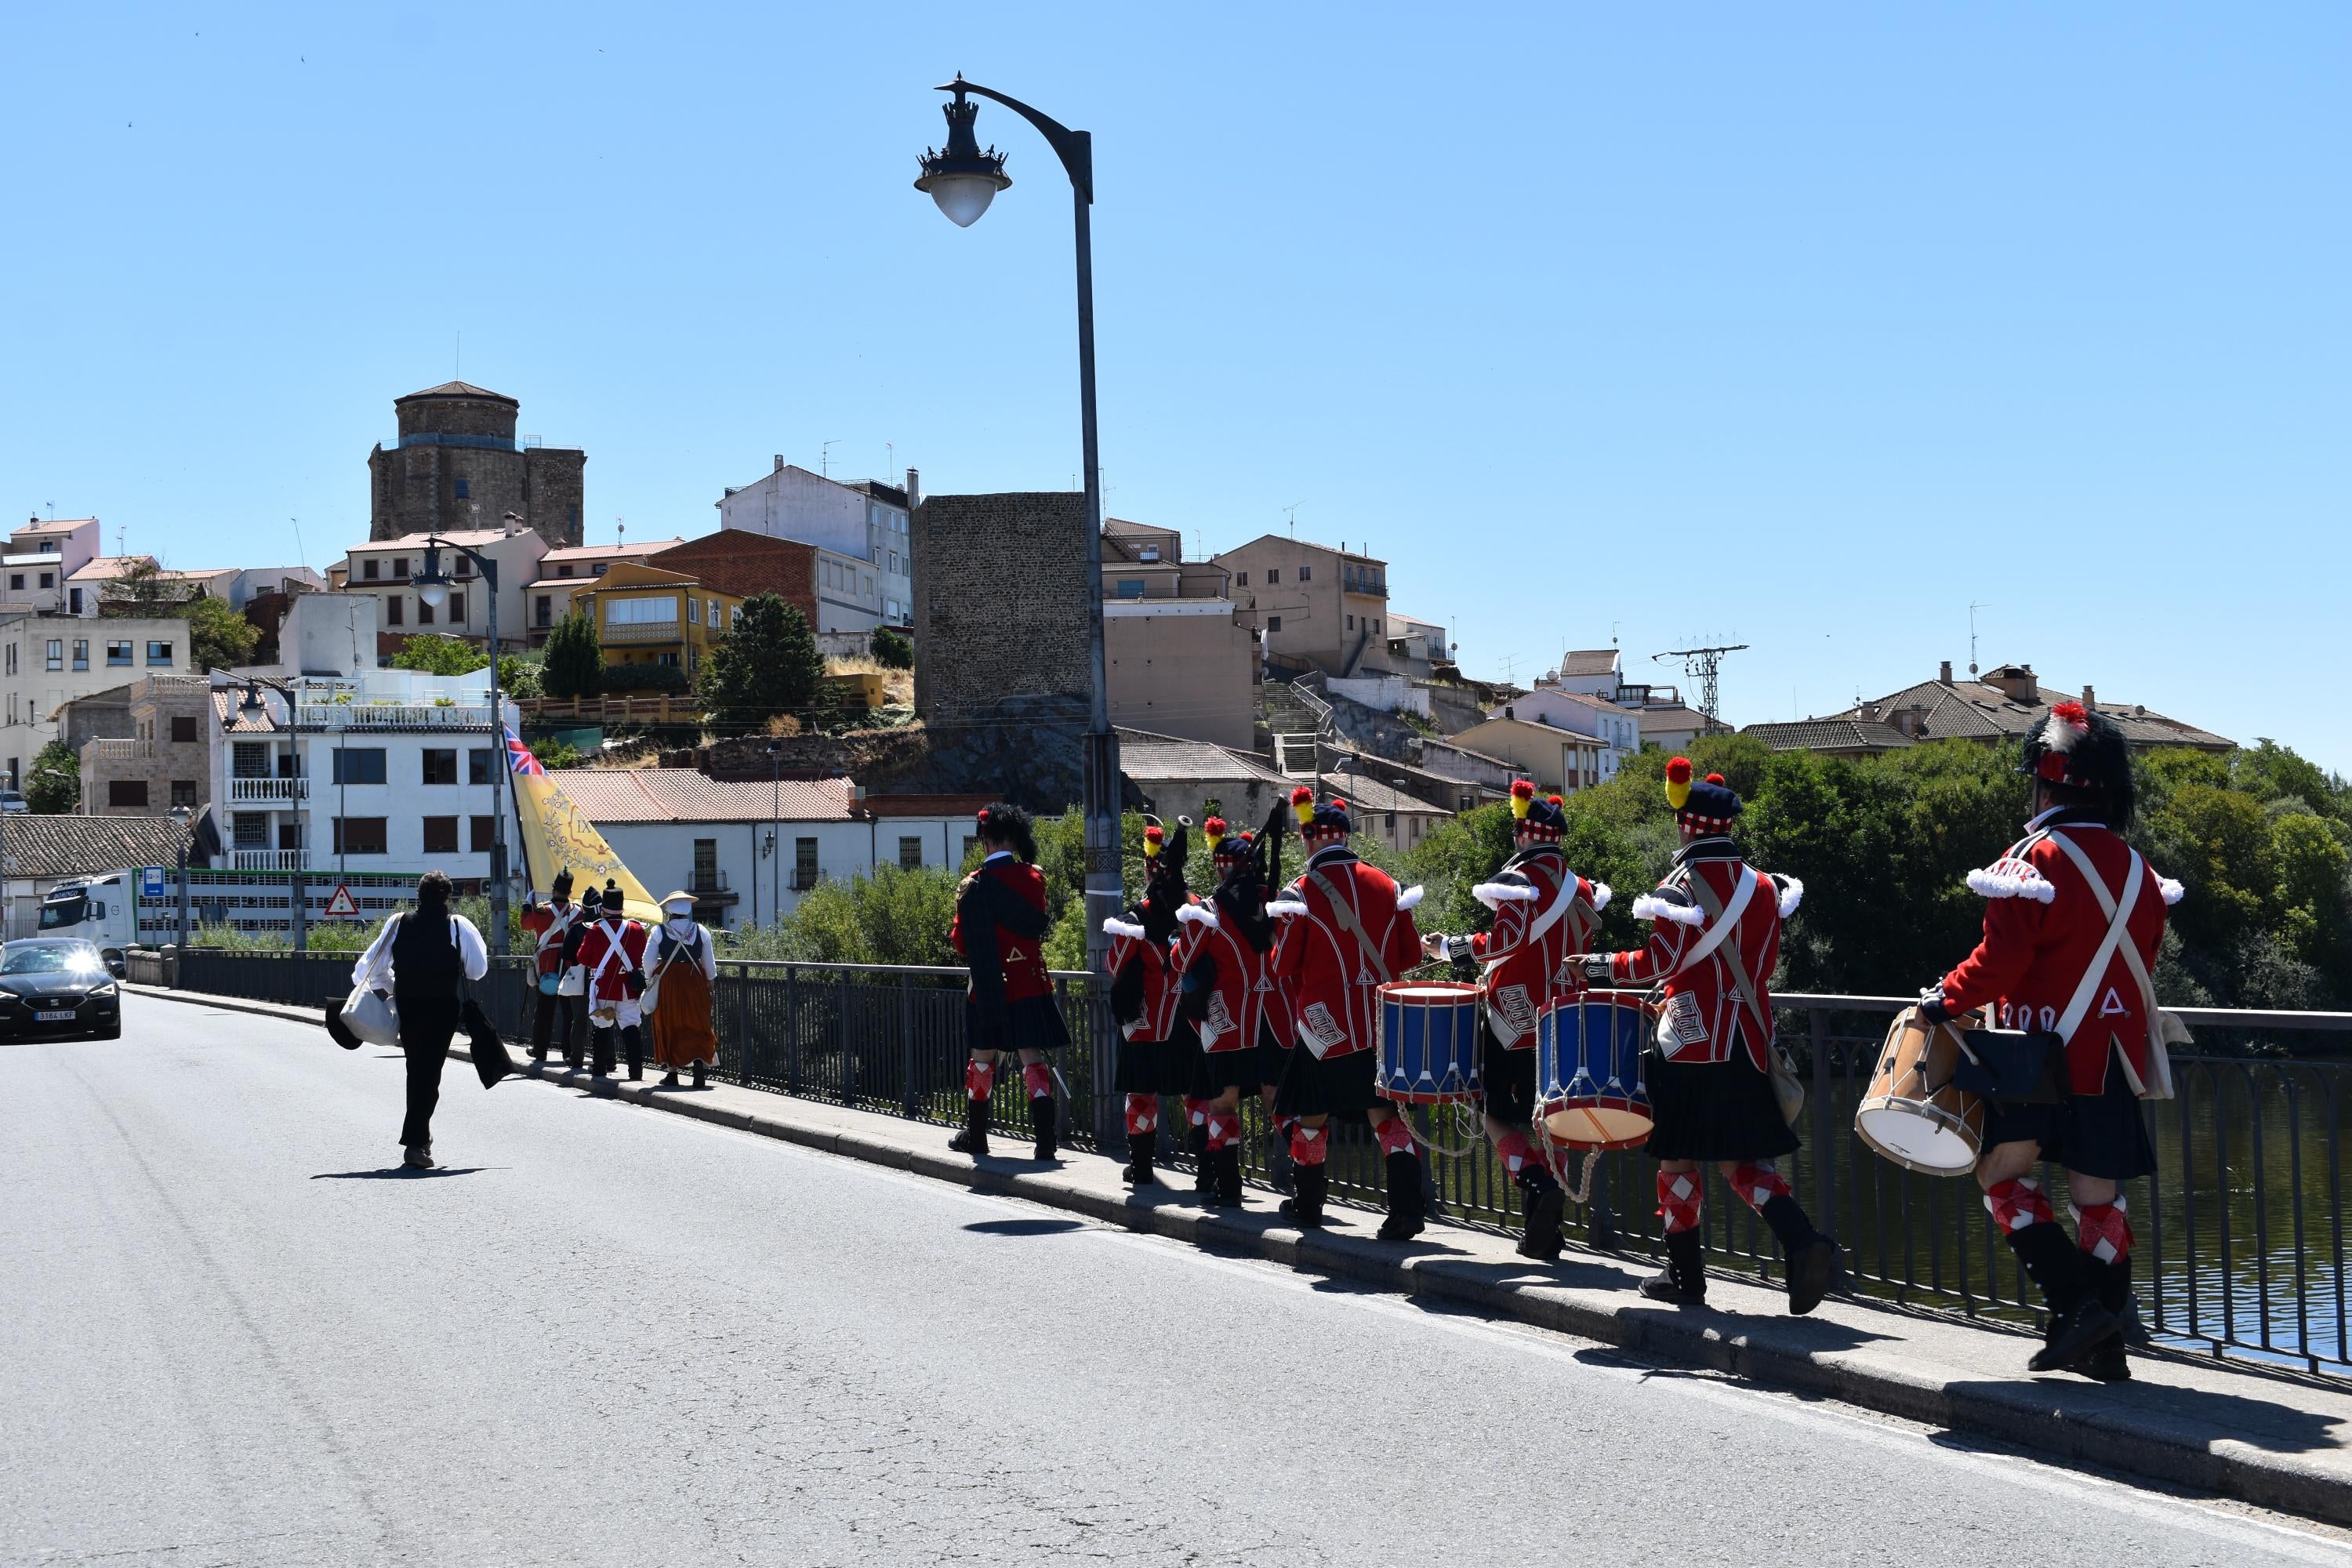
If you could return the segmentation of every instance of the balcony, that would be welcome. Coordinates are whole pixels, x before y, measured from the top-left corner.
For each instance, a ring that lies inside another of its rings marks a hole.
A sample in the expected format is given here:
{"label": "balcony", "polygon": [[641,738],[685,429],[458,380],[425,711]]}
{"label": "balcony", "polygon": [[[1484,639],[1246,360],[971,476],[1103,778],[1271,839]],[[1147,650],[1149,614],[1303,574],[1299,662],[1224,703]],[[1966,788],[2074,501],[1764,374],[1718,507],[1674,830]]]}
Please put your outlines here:
{"label": "balcony", "polygon": [[308,730],[469,731],[487,731],[492,727],[491,711],[488,705],[299,703],[296,709],[296,727]]}
{"label": "balcony", "polygon": [[151,739],[98,739],[91,743],[95,749],[93,754],[95,760],[114,762],[152,761],[156,756],[155,742]]}
{"label": "balcony", "polygon": [[306,851],[299,849],[279,849],[238,847],[231,850],[233,869],[240,870],[292,871],[306,869]]}
{"label": "balcony", "polygon": [[608,645],[639,645],[677,642],[681,640],[681,624],[676,619],[663,621],[609,623],[603,628],[602,640]]}
{"label": "balcony", "polygon": [[300,776],[233,777],[229,780],[229,801],[234,804],[286,805],[308,799],[308,779]]}
{"label": "balcony", "polygon": [[732,904],[739,901],[739,895],[729,888],[727,873],[723,869],[705,870],[698,868],[692,874],[686,887],[698,903],[719,905]]}

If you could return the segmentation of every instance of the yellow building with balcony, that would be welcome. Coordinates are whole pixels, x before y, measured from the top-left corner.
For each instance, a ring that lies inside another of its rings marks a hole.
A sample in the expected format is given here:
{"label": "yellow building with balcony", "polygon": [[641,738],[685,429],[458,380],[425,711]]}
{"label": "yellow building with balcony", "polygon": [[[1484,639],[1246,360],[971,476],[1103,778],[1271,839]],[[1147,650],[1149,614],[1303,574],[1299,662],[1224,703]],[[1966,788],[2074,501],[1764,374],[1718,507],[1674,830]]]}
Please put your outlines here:
{"label": "yellow building with balcony", "polygon": [[[741,616],[742,599],[706,586],[692,576],[642,563],[621,563],[574,594],[573,603],[586,611],[594,625],[608,670],[634,666],[673,667],[690,683],[713,644],[730,631]],[[667,683],[648,670],[646,685]]]}

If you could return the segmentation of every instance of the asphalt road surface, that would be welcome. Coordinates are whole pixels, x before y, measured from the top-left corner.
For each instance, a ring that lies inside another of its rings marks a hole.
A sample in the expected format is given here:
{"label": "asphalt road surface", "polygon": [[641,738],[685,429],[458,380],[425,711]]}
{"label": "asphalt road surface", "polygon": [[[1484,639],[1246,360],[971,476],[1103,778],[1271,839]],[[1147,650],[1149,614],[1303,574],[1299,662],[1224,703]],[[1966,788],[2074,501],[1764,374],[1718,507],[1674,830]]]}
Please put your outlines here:
{"label": "asphalt road surface", "polygon": [[2232,1564],[2347,1561],[2344,1536],[2222,1505],[2165,1496],[1854,1412],[1637,1363],[1563,1337],[1440,1312],[677,1118],[522,1081],[484,1095],[463,1062],[447,1071],[432,1175],[397,1172],[402,1067],[383,1051],[339,1052],[315,1028],[133,998],[122,1042],[0,1047],[0,1561],[11,1563],[1534,1563]]}

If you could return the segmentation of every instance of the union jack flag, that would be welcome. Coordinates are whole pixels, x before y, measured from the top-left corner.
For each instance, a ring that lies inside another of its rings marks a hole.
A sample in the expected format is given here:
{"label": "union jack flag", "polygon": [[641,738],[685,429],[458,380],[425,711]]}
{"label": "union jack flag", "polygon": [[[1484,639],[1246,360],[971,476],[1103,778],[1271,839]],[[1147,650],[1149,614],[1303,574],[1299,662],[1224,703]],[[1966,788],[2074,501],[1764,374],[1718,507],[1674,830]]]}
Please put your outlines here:
{"label": "union jack flag", "polygon": [[522,742],[514,729],[509,726],[505,731],[506,743],[511,771],[517,774],[540,775],[544,773],[543,767]]}

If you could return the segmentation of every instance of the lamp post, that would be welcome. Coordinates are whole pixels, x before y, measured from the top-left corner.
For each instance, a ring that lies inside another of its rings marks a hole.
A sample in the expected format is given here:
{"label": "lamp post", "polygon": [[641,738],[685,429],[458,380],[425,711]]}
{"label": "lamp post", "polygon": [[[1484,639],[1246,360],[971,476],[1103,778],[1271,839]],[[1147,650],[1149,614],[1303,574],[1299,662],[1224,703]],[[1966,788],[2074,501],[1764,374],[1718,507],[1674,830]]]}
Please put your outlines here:
{"label": "lamp post", "polygon": [[1018,113],[1040,132],[1060,158],[1074,191],[1079,386],[1087,528],[1086,540],[1091,687],[1089,725],[1084,742],[1084,808],[1086,847],[1086,929],[1090,969],[1106,969],[1108,940],[1099,917],[1116,910],[1123,896],[1120,864],[1118,749],[1108,712],[1101,577],[1102,503],[1098,457],[1089,215],[1093,190],[1090,132],[1071,130],[1013,98],[967,81],[960,75],[936,89],[955,95],[942,109],[949,127],[946,148],[926,152],[915,187],[931,195],[942,213],[959,226],[970,226],[1012,181],[1003,173],[1004,154],[980,149],[972,130],[978,108],[967,96],[984,97]]}
{"label": "lamp post", "polygon": [[[498,563],[480,552],[428,534],[423,569],[412,581],[424,603],[437,607],[446,602],[452,581],[441,569],[440,550],[449,548],[474,563],[480,572],[487,596],[487,635],[489,658],[488,682],[494,799],[490,869],[488,947],[493,954],[504,955],[508,948],[509,898],[506,848],[506,821],[512,765],[507,754],[499,679],[499,643],[497,621]],[[518,513],[507,513],[509,525],[520,522]]]}
{"label": "lamp post", "polygon": [[184,960],[190,942],[192,905],[188,876],[188,832],[193,814],[186,806],[174,806],[169,815],[179,829],[176,861],[178,889],[177,948]]}
{"label": "lamp post", "polygon": [[772,886],[771,914],[772,923],[781,923],[781,837],[780,785],[782,745],[772,742],[766,749],[772,762],[772,819],[768,835],[768,843],[772,863]]}

